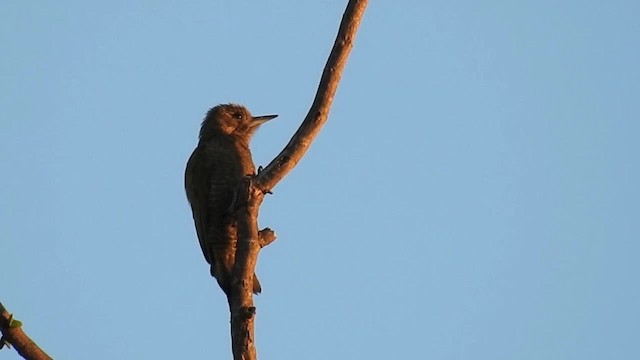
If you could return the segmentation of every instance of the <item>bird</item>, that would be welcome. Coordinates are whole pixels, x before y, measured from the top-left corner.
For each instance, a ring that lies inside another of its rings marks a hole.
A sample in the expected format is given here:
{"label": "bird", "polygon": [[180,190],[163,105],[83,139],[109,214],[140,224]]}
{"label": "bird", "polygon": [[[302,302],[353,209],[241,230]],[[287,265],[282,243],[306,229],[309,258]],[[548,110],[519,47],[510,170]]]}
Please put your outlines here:
{"label": "bird", "polygon": [[[237,238],[236,227],[232,213],[236,204],[236,194],[239,182],[245,177],[255,175],[255,168],[249,147],[249,143],[253,135],[260,125],[276,117],[276,115],[252,116],[248,109],[241,105],[229,103],[217,105],[208,111],[201,125],[198,144],[187,162],[185,173],[185,188],[188,201],[191,207],[197,236],[206,261],[210,264],[210,272],[225,293],[230,296],[231,280],[231,271],[234,263]],[[261,285],[254,273],[252,291],[256,294],[261,293]]]}

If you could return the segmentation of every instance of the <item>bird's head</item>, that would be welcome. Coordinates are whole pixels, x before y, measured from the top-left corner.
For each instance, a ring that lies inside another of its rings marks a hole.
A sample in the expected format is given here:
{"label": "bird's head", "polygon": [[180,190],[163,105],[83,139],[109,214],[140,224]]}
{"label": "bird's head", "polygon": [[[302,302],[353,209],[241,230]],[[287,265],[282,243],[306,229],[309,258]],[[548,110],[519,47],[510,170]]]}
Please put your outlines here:
{"label": "bird's head", "polygon": [[200,135],[200,141],[205,141],[217,136],[230,136],[244,139],[248,141],[258,127],[265,122],[277,117],[277,115],[252,116],[248,109],[243,106],[235,104],[224,104],[213,107],[209,110],[201,126]]}

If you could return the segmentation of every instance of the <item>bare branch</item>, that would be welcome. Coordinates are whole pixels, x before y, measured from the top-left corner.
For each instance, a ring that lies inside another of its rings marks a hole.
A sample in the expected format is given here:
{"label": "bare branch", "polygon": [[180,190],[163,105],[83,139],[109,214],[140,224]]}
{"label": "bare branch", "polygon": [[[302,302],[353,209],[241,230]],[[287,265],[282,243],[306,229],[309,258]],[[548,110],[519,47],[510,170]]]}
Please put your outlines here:
{"label": "bare branch", "polygon": [[254,324],[256,308],[253,303],[252,293],[254,270],[260,248],[269,244],[275,239],[275,234],[269,228],[259,232],[257,223],[259,207],[264,197],[300,160],[326,120],[335,93],[358,27],[366,5],[367,0],[350,0],[343,16],[335,43],[323,72],[313,104],[303,122],[286,147],[266,168],[253,178],[244,179],[237,193],[246,200],[236,213],[237,231],[237,244],[234,265],[232,271],[233,278],[228,299],[231,316],[231,328],[233,355],[235,360],[256,360],[254,340]]}
{"label": "bare branch", "polygon": [[256,352],[254,342],[254,322],[255,308],[252,295],[254,271],[260,246],[260,238],[257,224],[258,210],[264,196],[261,190],[254,186],[253,179],[248,177],[241,184],[239,192],[246,200],[243,206],[238,209],[236,214],[237,222],[237,245],[234,265],[232,271],[233,278],[228,300],[231,316],[231,325],[232,347],[234,359],[241,360],[256,360]]}
{"label": "bare branch", "polygon": [[51,358],[41,349],[25,334],[20,325],[20,323],[13,319],[11,315],[0,302],[0,329],[2,333],[2,340],[5,341],[14,347],[19,354],[25,359],[32,360],[51,360]]}
{"label": "bare branch", "polygon": [[317,92],[312,105],[303,122],[290,141],[277,157],[257,176],[256,183],[264,192],[270,191],[286,174],[292,170],[302,157],[326,120],[347,59],[353,44],[356,32],[367,4],[367,0],[351,0],[348,4],[342,19],[335,42],[323,72]]}

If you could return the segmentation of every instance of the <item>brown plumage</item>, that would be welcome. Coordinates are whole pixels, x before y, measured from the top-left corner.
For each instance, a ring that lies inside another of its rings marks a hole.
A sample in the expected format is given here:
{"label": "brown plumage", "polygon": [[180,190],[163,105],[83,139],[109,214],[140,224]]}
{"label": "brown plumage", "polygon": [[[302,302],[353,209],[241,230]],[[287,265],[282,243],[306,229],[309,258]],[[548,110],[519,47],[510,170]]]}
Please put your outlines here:
{"label": "brown plumage", "polygon": [[[234,262],[237,237],[235,224],[231,213],[235,204],[234,195],[240,180],[255,173],[255,168],[249,148],[250,139],[259,125],[278,116],[274,115],[254,117],[244,106],[233,104],[222,104],[209,110],[201,126],[198,145],[188,160],[185,175],[185,187],[188,199],[192,209],[197,235],[206,260],[211,266],[211,275],[215,277],[225,293],[229,294],[231,277],[230,273]],[[253,293],[261,292],[260,283],[254,273]]]}

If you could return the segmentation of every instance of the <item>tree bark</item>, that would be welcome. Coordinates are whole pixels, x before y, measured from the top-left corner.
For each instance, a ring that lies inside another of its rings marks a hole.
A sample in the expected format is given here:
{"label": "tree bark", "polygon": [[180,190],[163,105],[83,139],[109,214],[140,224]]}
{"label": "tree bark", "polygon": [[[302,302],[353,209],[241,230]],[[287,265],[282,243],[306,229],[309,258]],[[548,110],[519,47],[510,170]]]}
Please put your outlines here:
{"label": "tree bark", "polygon": [[263,170],[254,177],[245,179],[239,189],[239,194],[244,194],[239,199],[245,200],[236,212],[237,230],[237,244],[231,291],[228,299],[231,316],[231,329],[233,356],[235,360],[253,360],[257,357],[254,341],[254,324],[256,309],[253,303],[252,290],[253,276],[259,250],[275,239],[275,234],[268,228],[259,232],[257,222],[259,207],[264,197],[288,172],[292,170],[302,157],[326,120],[358,27],[367,4],[367,0],[350,0],[343,16],[335,42],[323,72],[314,101],[303,122],[281,153]]}

